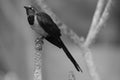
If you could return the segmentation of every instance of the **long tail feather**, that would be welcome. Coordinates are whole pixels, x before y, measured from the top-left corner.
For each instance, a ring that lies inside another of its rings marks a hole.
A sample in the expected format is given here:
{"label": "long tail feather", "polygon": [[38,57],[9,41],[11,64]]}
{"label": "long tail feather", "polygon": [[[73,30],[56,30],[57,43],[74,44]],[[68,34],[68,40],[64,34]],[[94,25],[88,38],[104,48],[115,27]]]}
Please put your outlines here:
{"label": "long tail feather", "polygon": [[70,52],[68,50],[60,38],[61,46],[62,44],[62,49],[63,49],[67,56],[71,61],[74,65],[77,70],[78,71],[79,71],[83,72],[79,65],[78,64],[72,56]]}

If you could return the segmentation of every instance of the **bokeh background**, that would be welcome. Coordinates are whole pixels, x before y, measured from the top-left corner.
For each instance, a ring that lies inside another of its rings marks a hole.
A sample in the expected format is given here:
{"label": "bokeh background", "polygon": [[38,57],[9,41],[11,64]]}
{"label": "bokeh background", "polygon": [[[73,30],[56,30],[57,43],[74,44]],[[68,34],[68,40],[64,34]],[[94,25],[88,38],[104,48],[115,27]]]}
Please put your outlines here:
{"label": "bokeh background", "polygon": [[[28,3],[24,0],[0,0],[0,80],[32,80],[32,73],[33,63],[34,45],[34,34],[30,28],[28,23],[27,23],[25,11],[23,7],[23,6],[27,4]],[[102,29],[98,35],[95,42],[93,44],[90,48],[93,54],[93,60],[96,66],[98,72],[100,76],[101,80],[119,80],[120,78],[120,62],[119,64],[120,58],[120,37],[119,39],[120,30],[119,23],[120,19],[119,12],[120,14],[119,4],[119,0],[114,0],[113,4],[112,5],[112,10],[110,14],[110,17],[106,24]],[[45,42],[44,50],[42,56],[43,61],[42,70],[43,80],[69,80],[69,72],[73,71],[74,74],[76,78],[76,80],[92,80],[88,72],[88,68],[86,65],[85,60],[82,53],[81,52],[80,48],[79,48],[74,44],[72,42],[69,38],[63,35],[62,39],[71,53],[77,61],[83,70],[83,73],[78,73],[72,64],[67,58],[63,51],[46,41]],[[48,5],[61,21],[62,21],[73,30],[81,37],[82,36],[86,38],[88,32],[90,27],[89,27],[92,20],[92,18],[97,2],[97,0],[45,0]]]}

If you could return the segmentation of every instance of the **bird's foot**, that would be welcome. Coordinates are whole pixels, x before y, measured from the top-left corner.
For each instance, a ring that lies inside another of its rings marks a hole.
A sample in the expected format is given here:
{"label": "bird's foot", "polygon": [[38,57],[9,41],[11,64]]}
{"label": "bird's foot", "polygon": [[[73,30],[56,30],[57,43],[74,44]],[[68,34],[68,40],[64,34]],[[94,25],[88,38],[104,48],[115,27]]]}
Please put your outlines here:
{"label": "bird's foot", "polygon": [[43,43],[44,45],[43,39],[45,38],[41,37],[39,37],[35,39],[35,49],[39,51],[43,50],[42,49]]}

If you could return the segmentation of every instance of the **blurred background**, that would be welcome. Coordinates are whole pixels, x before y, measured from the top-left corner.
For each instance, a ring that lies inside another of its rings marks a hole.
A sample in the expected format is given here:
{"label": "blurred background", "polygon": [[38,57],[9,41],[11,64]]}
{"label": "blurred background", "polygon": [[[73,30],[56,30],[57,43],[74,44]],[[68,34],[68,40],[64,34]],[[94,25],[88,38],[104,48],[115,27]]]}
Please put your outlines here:
{"label": "blurred background", "polygon": [[[24,10],[23,6],[27,4],[25,0],[0,0],[0,80],[32,80],[33,56],[34,52],[35,54],[34,47],[34,35],[27,22],[25,10]],[[101,80],[119,80],[120,78],[120,68],[119,70],[120,64],[119,62],[120,58],[120,40],[119,36],[120,32],[119,22],[120,17],[119,0],[114,0],[112,7],[112,11],[111,11],[109,20],[108,20],[106,25],[102,29],[98,35],[95,42],[93,44],[90,48],[93,54],[93,60],[97,68],[97,72],[99,73]],[[85,60],[82,53],[81,52],[80,48],[79,48],[74,44],[72,42],[69,38],[64,35],[63,34],[62,39],[71,53],[79,64],[83,70],[83,73],[77,72],[73,65],[72,64],[68,59],[62,50],[59,49],[55,46],[46,41],[45,40],[44,52],[42,55],[42,61],[43,63],[42,68],[42,72],[43,80],[69,80],[69,72],[73,70],[76,80],[92,80],[88,72],[88,68],[85,62]],[[86,37],[90,27],[89,27],[92,20],[92,17],[94,13],[95,7],[96,9],[97,0],[46,0],[47,4],[57,16],[61,21],[62,21],[80,36]]]}

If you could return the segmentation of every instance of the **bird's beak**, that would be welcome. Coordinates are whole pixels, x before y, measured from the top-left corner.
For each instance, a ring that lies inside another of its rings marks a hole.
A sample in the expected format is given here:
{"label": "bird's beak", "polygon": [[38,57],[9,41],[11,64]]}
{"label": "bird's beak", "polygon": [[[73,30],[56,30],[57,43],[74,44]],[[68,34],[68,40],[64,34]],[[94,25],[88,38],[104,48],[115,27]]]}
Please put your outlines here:
{"label": "bird's beak", "polygon": [[26,9],[29,7],[25,6],[23,7]]}

